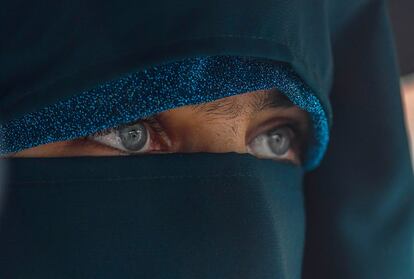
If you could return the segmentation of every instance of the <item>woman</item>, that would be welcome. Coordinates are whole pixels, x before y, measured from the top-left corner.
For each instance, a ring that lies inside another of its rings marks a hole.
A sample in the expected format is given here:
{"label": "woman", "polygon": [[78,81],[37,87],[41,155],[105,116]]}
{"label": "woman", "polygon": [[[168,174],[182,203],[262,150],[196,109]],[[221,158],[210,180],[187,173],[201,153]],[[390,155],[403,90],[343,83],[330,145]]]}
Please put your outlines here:
{"label": "woman", "polygon": [[[401,109],[397,71],[385,5],[382,1],[313,2],[307,1],[271,2],[188,2],[179,4],[166,2],[130,3],[50,3],[45,7],[8,3],[3,21],[5,42],[1,85],[2,154],[7,155],[9,174],[5,204],[2,213],[0,268],[5,277],[32,278],[114,278],[412,278],[413,180]],[[144,153],[161,153],[142,156],[113,156],[123,152]],[[269,99],[278,99],[279,106],[265,109]],[[161,123],[170,130],[162,136]],[[159,143],[149,142],[159,135]]]}

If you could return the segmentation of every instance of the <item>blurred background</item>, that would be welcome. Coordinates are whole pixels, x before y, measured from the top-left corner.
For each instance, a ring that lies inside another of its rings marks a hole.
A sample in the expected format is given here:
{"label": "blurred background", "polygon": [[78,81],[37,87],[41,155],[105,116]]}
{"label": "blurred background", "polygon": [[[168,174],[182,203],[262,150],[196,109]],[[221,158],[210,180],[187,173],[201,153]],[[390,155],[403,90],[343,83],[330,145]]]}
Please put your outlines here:
{"label": "blurred background", "polygon": [[411,147],[411,151],[413,166],[414,170],[414,0],[390,0],[389,2],[391,22],[393,26],[400,69],[401,79],[402,99],[404,103],[405,117],[409,140]]}
{"label": "blurred background", "polygon": [[405,112],[407,129],[409,132],[409,138],[411,145],[411,151],[413,167],[414,170],[414,74],[409,75],[401,77],[402,92]]}

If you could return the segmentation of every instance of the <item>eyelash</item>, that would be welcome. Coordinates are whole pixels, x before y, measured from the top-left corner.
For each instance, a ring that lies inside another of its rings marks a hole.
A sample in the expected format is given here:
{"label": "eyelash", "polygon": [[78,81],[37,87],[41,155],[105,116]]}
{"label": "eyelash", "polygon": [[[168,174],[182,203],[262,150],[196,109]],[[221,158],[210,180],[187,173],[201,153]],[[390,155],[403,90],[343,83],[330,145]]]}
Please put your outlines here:
{"label": "eyelash", "polygon": [[[167,133],[164,127],[160,123],[155,115],[150,117],[143,118],[137,121],[131,122],[125,125],[132,125],[138,123],[143,123],[147,128],[149,135],[149,150],[144,152],[136,152],[125,150],[115,147],[111,146],[108,144],[102,143],[96,140],[97,137],[106,135],[117,132],[118,127],[114,127],[103,130],[92,134],[82,138],[83,139],[83,143],[96,145],[100,147],[106,147],[114,149],[125,155],[130,155],[150,152],[154,152],[167,151],[169,145],[169,141]],[[157,146],[157,148],[153,147]]]}
{"label": "eyelash", "polygon": [[[289,159],[292,154],[297,154],[297,164],[301,164],[304,159],[304,151],[307,143],[305,142],[306,136],[300,127],[300,123],[296,121],[292,120],[288,118],[280,118],[276,119],[271,119],[262,124],[259,128],[256,129],[254,134],[250,136],[247,140],[248,153],[260,158],[275,159],[273,160],[288,162],[292,162],[292,159]],[[276,130],[282,129],[288,127],[290,136],[289,138],[290,142],[290,146],[287,152],[282,156],[273,155],[278,158],[273,158],[270,156],[261,156],[257,153],[250,152],[251,148],[255,141],[259,139],[259,137],[267,136],[271,133]]]}

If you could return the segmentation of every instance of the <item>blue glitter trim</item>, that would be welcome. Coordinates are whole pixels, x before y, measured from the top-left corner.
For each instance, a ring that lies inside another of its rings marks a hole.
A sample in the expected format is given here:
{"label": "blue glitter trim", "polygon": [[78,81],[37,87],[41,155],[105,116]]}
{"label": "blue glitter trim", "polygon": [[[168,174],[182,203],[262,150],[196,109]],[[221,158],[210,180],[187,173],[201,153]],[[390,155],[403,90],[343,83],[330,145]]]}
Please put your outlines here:
{"label": "blue glitter trim", "polygon": [[52,142],[61,141],[82,137],[107,128],[112,127],[163,111],[181,106],[213,101],[222,98],[246,92],[276,88],[285,95],[296,105],[309,113],[313,123],[313,135],[305,158],[304,169],[311,170],[318,166],[326,150],[329,139],[329,131],[327,117],[318,99],[312,91],[287,64],[265,59],[250,57],[219,55],[221,56],[196,57],[154,66],[148,69],[126,75],[118,79],[103,83],[92,90],[86,91],[37,111],[25,115],[21,118],[13,120],[0,127],[0,155]]}

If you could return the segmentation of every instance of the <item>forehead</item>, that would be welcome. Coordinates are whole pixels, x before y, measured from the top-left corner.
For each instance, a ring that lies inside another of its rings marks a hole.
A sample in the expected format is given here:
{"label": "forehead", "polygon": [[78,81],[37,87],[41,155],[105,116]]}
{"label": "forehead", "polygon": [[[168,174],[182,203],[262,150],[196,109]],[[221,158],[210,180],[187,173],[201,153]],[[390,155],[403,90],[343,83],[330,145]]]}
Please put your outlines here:
{"label": "forehead", "polygon": [[208,116],[214,116],[232,119],[238,117],[242,113],[255,114],[267,109],[273,108],[275,109],[295,107],[295,105],[284,95],[280,93],[276,88],[266,90],[261,90],[248,92],[234,96],[224,98],[211,102],[194,105],[190,108],[195,112],[204,114]]}

